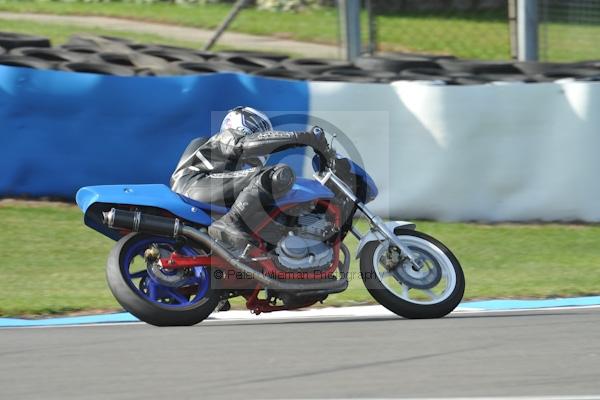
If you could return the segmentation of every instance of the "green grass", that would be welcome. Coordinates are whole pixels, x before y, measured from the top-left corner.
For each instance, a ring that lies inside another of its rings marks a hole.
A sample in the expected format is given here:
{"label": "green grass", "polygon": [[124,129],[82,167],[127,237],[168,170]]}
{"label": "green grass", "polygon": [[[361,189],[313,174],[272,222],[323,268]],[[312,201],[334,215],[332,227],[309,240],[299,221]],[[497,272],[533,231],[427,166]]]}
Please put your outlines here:
{"label": "green grass", "polygon": [[6,31],[44,36],[50,38],[53,44],[57,45],[66,42],[69,37],[74,34],[89,34],[115,36],[131,39],[143,43],[162,44],[195,48],[199,48],[200,44],[192,42],[179,40],[170,39],[163,36],[148,34],[144,34],[118,30],[100,28],[91,26],[85,28],[80,26],[70,25],[49,24],[26,21],[5,20],[0,17],[0,29]]}
{"label": "green grass", "polygon": [[104,264],[112,241],[99,235],[83,226],[81,214],[73,206],[8,206],[0,208],[0,231],[1,252],[3,261],[0,269],[0,315],[59,313],[87,309],[117,308],[117,304],[113,299],[104,282]]}
{"label": "green grass", "polygon": [[[73,206],[60,206],[41,203],[28,204],[18,203],[0,205],[0,237],[2,260],[0,266],[0,315],[44,314],[101,309],[118,309],[118,305],[112,297],[104,281],[104,264],[114,242],[83,226],[81,212]],[[491,225],[451,223],[419,222],[418,229],[439,238],[453,250],[463,265],[467,281],[466,299],[490,298],[528,298],[600,294],[600,227],[580,225]],[[360,279],[354,278],[346,292],[332,296],[325,305],[362,304],[372,302]],[[347,243],[353,251],[356,245],[355,239],[348,239]],[[353,262],[352,271],[357,271],[357,264]]]}

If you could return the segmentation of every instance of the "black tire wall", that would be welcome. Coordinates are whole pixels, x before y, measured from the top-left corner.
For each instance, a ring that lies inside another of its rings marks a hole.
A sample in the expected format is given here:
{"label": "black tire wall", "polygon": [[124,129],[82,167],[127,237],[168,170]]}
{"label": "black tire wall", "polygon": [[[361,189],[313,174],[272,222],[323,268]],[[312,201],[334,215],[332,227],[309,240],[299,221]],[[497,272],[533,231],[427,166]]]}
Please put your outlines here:
{"label": "black tire wall", "polygon": [[459,85],[481,84],[499,81],[532,83],[539,82],[550,82],[566,78],[588,81],[600,81],[600,59],[570,64],[500,61],[463,60],[444,55],[395,53],[381,53],[374,56],[362,55],[354,63],[338,60],[314,58],[292,59],[277,53],[251,51],[238,51],[208,52],[187,48],[154,44],[144,44],[117,37],[86,35],[73,35],[66,44],[53,48],[48,38],[0,31],[0,65],[122,76],[180,76],[228,72],[282,79],[363,83],[389,83],[395,81],[428,81],[436,84]]}

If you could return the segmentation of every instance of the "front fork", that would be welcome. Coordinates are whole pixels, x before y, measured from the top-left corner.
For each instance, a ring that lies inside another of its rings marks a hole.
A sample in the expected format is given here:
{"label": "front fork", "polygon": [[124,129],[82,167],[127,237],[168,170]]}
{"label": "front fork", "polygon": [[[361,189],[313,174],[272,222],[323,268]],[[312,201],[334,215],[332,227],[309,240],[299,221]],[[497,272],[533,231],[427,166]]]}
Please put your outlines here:
{"label": "front fork", "polygon": [[[409,260],[415,270],[419,270],[423,267],[416,260],[409,249],[398,238],[393,231],[385,223],[381,218],[373,213],[359,200],[351,189],[330,169],[322,176],[315,173],[314,178],[323,185],[330,181],[344,193],[344,195],[354,202],[358,209],[368,219],[373,230],[379,232],[383,237],[388,239],[393,245],[399,249],[401,258]],[[352,227],[351,233],[360,240],[364,236],[359,231]]]}

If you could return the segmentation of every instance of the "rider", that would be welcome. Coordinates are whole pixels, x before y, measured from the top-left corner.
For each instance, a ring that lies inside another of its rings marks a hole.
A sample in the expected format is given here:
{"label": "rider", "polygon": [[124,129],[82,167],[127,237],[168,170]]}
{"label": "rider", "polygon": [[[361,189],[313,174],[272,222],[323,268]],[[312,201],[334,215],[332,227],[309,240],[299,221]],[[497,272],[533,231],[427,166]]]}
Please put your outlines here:
{"label": "rider", "polygon": [[264,166],[265,156],[278,151],[301,146],[308,146],[325,155],[328,148],[324,132],[321,128],[315,127],[309,132],[296,132],[274,131],[271,123],[266,115],[250,107],[236,107],[227,114],[222,123],[220,132],[206,140],[199,138],[189,144],[171,178],[172,190],[194,200],[215,204],[231,206],[231,210],[210,226],[208,230],[210,236],[237,249],[243,249],[248,242],[252,242],[251,232],[262,220],[265,215],[265,210],[274,205],[275,200],[286,194],[291,188],[295,180],[295,174],[289,166],[282,164],[271,166]]}

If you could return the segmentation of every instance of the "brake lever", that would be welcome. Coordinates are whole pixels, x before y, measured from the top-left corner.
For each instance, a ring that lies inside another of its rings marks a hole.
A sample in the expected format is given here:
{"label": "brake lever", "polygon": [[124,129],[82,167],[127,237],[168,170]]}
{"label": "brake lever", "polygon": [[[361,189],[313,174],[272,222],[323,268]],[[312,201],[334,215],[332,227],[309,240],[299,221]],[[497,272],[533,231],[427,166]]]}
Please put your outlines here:
{"label": "brake lever", "polygon": [[333,146],[334,142],[337,137],[337,133],[332,133],[331,135],[332,137],[330,142],[329,145],[328,153],[326,158],[327,160],[327,165],[331,170],[335,170],[335,169],[336,156],[337,154]]}
{"label": "brake lever", "polygon": [[337,138],[337,134],[335,133],[333,133],[332,136],[332,138],[329,145],[330,149],[333,149],[333,144],[336,138]]}

